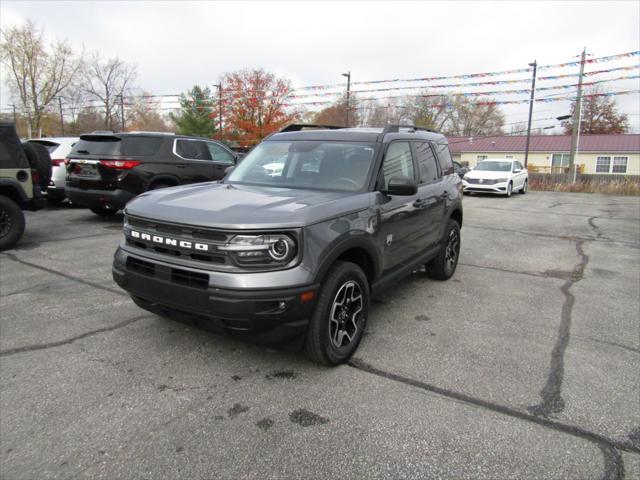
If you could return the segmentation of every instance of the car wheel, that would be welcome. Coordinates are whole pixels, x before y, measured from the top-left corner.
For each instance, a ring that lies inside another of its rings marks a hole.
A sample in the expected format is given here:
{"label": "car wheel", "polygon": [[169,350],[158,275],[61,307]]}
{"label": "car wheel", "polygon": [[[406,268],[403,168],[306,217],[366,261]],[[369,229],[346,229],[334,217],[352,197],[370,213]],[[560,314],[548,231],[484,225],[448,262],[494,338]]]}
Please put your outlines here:
{"label": "car wheel", "polygon": [[114,216],[117,212],[118,211],[117,209],[102,207],[91,207],[90,210],[95,214],[102,217],[110,217]]}
{"label": "car wheel", "polygon": [[369,308],[369,286],[365,274],[359,266],[353,263],[339,261],[332,267],[320,289],[316,306],[307,331],[305,346],[306,353],[315,362],[327,365],[335,365],[345,362],[355,351],[362,337],[368,316]]}
{"label": "car wheel", "polygon": [[507,198],[511,197],[513,188],[513,185],[510,181],[507,187],[506,196]]}
{"label": "car wheel", "polygon": [[522,187],[519,192],[521,194],[526,194],[528,185],[528,180],[525,180]]}
{"label": "car wheel", "polygon": [[19,205],[9,198],[4,196],[0,196],[0,252],[12,248],[20,239],[24,233],[25,225],[25,220],[24,215]]}
{"label": "car wheel", "polygon": [[447,228],[443,244],[437,256],[426,264],[427,275],[431,278],[439,280],[447,280],[452,277],[455,272],[458,262],[461,243],[460,229],[458,223],[454,220],[450,219],[447,225]]}

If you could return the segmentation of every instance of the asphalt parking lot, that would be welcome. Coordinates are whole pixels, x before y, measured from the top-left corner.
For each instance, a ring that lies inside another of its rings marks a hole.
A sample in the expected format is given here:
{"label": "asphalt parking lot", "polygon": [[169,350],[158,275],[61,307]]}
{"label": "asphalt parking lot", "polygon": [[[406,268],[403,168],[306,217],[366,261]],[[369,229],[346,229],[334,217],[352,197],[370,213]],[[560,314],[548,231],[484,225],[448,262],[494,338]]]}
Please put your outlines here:
{"label": "asphalt parking lot", "polygon": [[485,196],[466,197],[461,263],[451,282],[432,281],[419,271],[375,300],[365,337],[350,364],[333,369],[317,367],[298,355],[266,349],[162,319],[137,308],[111,280],[111,258],[120,239],[121,215],[105,221],[85,210],[67,207],[27,214],[27,231],[19,248],[0,254],[0,477],[4,479],[63,478],[539,478],[614,479],[640,477],[640,198],[533,192],[508,199]]}

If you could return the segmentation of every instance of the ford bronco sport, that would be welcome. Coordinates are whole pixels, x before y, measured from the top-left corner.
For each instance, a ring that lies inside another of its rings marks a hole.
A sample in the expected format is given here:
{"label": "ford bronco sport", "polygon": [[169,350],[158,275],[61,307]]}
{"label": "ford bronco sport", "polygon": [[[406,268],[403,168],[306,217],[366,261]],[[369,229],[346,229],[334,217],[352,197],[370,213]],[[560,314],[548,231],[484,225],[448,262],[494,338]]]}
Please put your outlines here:
{"label": "ford bronco sport", "polygon": [[334,365],[346,361],[360,342],[368,316],[371,295],[424,265],[431,278],[446,280],[454,274],[459,256],[462,219],[461,180],[455,172],[445,136],[414,126],[389,125],[382,129],[369,129],[292,125],[264,140],[221,182],[171,188],[145,193],[126,205],[123,240],[114,256],[113,275],[116,282],[131,295],[137,305],[157,314],[229,332],[243,332],[263,342],[301,339],[309,356],[317,362]]}

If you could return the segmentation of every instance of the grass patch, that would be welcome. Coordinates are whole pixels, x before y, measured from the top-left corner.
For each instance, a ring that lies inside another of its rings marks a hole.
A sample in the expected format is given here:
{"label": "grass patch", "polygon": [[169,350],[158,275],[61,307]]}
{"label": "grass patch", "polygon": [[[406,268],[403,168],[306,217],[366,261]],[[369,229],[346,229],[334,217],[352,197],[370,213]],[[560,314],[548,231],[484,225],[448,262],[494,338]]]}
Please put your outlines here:
{"label": "grass patch", "polygon": [[640,196],[640,182],[635,180],[626,180],[598,181],[579,181],[575,183],[562,183],[558,182],[553,179],[535,179],[529,178],[529,186],[530,190],[543,191],[568,192],[583,193],[597,193],[613,195],[631,195]]}

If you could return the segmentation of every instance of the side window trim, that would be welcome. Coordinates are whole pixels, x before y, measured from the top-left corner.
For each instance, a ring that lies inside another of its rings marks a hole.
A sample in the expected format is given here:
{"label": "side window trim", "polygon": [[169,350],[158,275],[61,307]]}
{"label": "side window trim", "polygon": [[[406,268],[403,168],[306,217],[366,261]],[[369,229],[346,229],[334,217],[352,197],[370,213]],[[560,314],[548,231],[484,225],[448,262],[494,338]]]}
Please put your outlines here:
{"label": "side window trim", "polygon": [[207,140],[203,139],[180,138],[175,138],[173,144],[173,154],[180,158],[184,160],[190,161],[201,162],[206,162],[210,163],[214,160],[199,159],[184,157],[177,152],[177,141],[203,142],[206,146]]}

